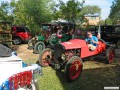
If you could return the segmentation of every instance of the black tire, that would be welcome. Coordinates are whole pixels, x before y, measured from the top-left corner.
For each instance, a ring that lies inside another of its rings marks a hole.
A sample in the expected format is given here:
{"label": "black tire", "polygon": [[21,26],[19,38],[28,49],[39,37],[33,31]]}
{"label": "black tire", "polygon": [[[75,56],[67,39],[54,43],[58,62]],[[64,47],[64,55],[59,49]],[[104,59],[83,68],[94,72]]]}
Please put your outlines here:
{"label": "black tire", "polygon": [[[83,65],[81,58],[78,57],[78,56],[75,56],[71,57],[69,61],[67,63],[65,67],[65,76],[68,82],[69,81],[70,82],[75,80],[78,79],[82,71]],[[75,63],[76,66],[74,66]],[[79,65],[79,66],[78,67],[78,65]],[[73,69],[73,67],[74,67],[74,68]],[[75,75],[72,75],[73,74]]]}
{"label": "black tire", "polygon": [[109,47],[106,51],[106,64],[110,64],[111,63],[114,61],[115,53],[115,49],[113,47]]}
{"label": "black tire", "polygon": [[116,44],[116,47],[119,48],[120,48],[120,40],[118,40]]}
{"label": "black tire", "polygon": [[28,43],[28,49],[31,50],[34,48],[33,41],[33,39],[30,39]]}
{"label": "black tire", "polygon": [[16,45],[20,45],[22,43],[22,39],[18,37],[14,37],[13,40],[13,44]]}
{"label": "black tire", "polygon": [[59,41],[57,36],[55,35],[57,34],[52,34],[49,39],[50,46],[51,45],[53,46],[56,45],[58,42]]}
{"label": "black tire", "polygon": [[39,54],[41,51],[45,49],[45,45],[44,42],[40,41],[39,41],[35,44],[34,49],[34,51],[32,51],[36,54]]}
{"label": "black tire", "polygon": [[[40,54],[39,57],[39,65],[44,66],[42,67],[46,67],[49,66],[52,58],[52,50],[49,48],[44,49]],[[43,55],[44,55],[44,56],[43,57]]]}

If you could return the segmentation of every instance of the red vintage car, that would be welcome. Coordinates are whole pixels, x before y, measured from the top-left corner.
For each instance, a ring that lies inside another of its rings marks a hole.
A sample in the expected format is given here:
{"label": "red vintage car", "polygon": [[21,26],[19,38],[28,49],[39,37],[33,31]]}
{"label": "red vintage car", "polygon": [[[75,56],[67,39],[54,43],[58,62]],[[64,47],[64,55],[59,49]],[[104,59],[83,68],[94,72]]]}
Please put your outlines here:
{"label": "red vintage car", "polygon": [[73,81],[77,79],[80,75],[82,71],[83,66],[83,62],[82,60],[89,57],[102,54],[106,57],[106,63],[112,63],[114,59],[115,53],[115,51],[113,47],[108,46],[105,42],[105,41],[100,39],[99,42],[98,46],[97,47],[94,51],[89,50],[88,45],[85,40],[79,39],[72,39],[72,40],[55,45],[54,50],[52,50],[48,48],[42,51],[39,57],[39,63],[41,66],[45,66],[54,65],[56,69],[65,69],[65,75],[68,81]]}

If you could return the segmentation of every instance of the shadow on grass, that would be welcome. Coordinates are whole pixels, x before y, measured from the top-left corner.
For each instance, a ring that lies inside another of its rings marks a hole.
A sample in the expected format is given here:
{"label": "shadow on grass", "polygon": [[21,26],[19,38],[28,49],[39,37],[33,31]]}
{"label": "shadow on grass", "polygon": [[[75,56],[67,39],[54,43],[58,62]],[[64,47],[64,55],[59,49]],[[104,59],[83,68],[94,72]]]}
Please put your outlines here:
{"label": "shadow on grass", "polygon": [[104,86],[119,86],[120,88],[120,65],[115,65],[117,66],[111,67],[96,68],[94,69],[87,69],[83,70],[82,74],[80,76],[76,81],[72,82],[68,82],[66,81],[64,76],[64,72],[56,71],[56,75],[58,76],[60,81],[61,81],[62,87],[63,85],[64,90],[104,90]]}

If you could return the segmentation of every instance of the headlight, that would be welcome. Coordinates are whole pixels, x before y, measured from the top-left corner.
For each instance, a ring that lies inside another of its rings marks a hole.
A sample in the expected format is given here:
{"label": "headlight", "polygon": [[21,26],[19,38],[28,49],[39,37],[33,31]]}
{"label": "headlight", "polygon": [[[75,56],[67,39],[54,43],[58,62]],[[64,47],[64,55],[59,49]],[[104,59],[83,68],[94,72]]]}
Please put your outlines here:
{"label": "headlight", "polygon": [[62,54],[61,57],[62,60],[65,60],[66,59],[66,55],[64,54]]}

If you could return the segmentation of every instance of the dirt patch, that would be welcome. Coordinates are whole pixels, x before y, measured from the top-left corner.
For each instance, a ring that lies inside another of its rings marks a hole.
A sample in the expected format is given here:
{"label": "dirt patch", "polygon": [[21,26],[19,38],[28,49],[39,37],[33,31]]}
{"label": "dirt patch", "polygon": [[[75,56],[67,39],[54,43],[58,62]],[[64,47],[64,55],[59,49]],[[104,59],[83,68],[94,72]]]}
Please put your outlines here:
{"label": "dirt patch", "polygon": [[17,49],[18,56],[24,60],[38,60],[39,54],[35,54],[34,55],[33,50],[30,50],[26,48],[28,47],[27,44],[22,44],[24,45],[19,45]]}

